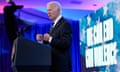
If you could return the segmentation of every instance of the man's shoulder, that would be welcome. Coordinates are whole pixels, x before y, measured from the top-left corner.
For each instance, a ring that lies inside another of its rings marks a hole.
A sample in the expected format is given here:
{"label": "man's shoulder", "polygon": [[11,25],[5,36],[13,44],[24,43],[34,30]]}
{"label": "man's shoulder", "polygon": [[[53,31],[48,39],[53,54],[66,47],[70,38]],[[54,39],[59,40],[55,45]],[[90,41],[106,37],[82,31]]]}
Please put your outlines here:
{"label": "man's shoulder", "polygon": [[69,20],[67,18],[61,17],[60,22],[67,24],[70,24]]}

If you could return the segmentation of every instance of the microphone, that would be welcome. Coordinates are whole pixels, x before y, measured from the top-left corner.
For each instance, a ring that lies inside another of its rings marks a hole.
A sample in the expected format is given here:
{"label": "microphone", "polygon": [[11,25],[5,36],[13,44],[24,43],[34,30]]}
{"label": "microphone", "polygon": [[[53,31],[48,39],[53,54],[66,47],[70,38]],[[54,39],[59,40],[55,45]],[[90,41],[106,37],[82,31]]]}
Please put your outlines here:
{"label": "microphone", "polygon": [[22,29],[21,30],[18,34],[18,36],[23,36],[25,31],[26,31],[30,29],[30,25],[27,26]]}

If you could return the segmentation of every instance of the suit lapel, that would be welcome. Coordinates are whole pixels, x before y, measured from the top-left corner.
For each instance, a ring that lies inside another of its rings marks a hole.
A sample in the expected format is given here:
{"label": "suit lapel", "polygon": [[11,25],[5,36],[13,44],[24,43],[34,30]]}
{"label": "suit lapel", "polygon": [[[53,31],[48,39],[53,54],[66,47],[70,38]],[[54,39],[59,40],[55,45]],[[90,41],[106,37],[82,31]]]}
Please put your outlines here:
{"label": "suit lapel", "polygon": [[50,29],[50,34],[54,33],[55,30],[62,24],[63,18],[63,17],[56,23],[58,24],[54,25],[56,26]]}
{"label": "suit lapel", "polygon": [[62,24],[63,18],[63,16],[57,23],[53,29],[55,30],[56,29]]}

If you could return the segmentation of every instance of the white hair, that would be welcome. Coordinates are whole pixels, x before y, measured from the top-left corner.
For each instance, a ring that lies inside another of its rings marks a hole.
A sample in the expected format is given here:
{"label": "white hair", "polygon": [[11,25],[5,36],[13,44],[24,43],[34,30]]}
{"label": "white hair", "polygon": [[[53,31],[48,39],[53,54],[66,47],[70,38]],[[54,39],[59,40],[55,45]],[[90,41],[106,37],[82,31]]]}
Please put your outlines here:
{"label": "white hair", "polygon": [[61,4],[57,1],[51,1],[50,3],[49,1],[47,5],[54,4],[55,8],[60,10],[60,14],[62,12],[61,8],[62,10]]}

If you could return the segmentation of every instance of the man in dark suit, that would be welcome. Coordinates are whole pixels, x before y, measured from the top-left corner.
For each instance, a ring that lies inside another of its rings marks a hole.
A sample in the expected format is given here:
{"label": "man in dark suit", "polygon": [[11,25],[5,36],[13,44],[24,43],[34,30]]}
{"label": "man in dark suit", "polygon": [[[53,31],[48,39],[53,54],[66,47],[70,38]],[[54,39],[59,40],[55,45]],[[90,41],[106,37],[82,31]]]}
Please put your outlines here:
{"label": "man in dark suit", "polygon": [[50,2],[47,5],[47,9],[49,18],[54,22],[54,23],[49,33],[44,34],[43,41],[43,43],[49,43],[52,48],[52,62],[51,71],[49,72],[69,72],[71,71],[71,67],[70,52],[71,43],[72,31],[71,26],[68,21],[63,18],[61,14],[61,6],[58,2],[54,1]]}

